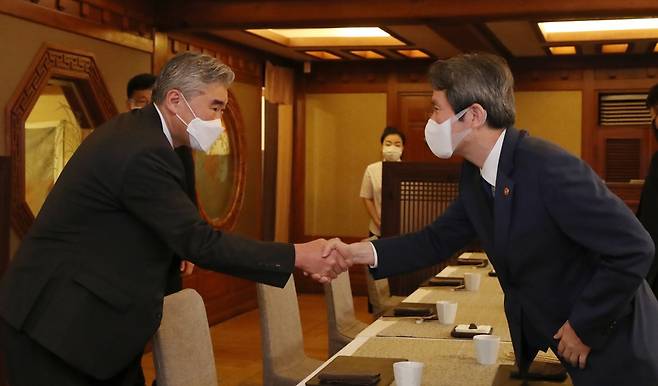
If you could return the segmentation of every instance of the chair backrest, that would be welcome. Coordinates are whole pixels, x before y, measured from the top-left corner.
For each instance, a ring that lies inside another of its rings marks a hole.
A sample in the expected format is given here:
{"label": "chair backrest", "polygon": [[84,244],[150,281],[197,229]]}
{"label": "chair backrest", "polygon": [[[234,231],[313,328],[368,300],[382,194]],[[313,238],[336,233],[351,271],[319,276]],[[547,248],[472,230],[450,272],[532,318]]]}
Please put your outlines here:
{"label": "chair backrest", "polygon": [[287,367],[292,363],[303,361],[305,357],[303,343],[303,335],[298,302],[294,279],[292,275],[283,289],[263,284],[257,284],[257,290],[260,316],[261,340],[263,359],[263,370],[265,379],[277,369]]}
{"label": "chair backrest", "polygon": [[384,279],[376,280],[373,278],[368,266],[364,266],[365,273],[369,300],[373,307],[379,309],[384,307],[384,300],[391,297],[390,289],[388,279]]}
{"label": "chair backrest", "polygon": [[186,289],[165,297],[161,324],[153,340],[154,361],[158,386],[217,386],[218,382],[212,344],[205,307],[201,297],[194,289]]}
{"label": "chair backrest", "polygon": [[348,327],[354,323],[356,319],[353,302],[353,298],[349,275],[349,271],[345,271],[329,283],[325,285],[325,298],[327,306],[329,324],[329,328],[335,327],[339,330]]}

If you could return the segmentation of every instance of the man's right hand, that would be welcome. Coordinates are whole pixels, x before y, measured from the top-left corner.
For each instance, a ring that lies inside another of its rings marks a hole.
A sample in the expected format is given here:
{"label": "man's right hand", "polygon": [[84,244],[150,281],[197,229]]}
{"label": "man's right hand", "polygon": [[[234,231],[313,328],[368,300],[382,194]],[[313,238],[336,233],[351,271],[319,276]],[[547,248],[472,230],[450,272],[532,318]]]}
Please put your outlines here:
{"label": "man's right hand", "polygon": [[334,248],[327,248],[328,241],[324,239],[318,239],[313,241],[301,244],[295,244],[295,266],[303,270],[306,275],[310,275],[315,280],[321,283],[327,283],[352,266],[352,261],[347,257],[343,256]]}

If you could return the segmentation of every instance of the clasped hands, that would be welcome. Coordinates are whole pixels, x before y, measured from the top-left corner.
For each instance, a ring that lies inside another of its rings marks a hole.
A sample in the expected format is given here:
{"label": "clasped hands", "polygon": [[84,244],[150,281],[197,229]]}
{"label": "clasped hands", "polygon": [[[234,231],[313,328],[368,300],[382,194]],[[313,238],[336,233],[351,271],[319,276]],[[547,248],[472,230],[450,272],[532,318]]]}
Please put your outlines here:
{"label": "clasped hands", "polygon": [[343,242],[338,238],[334,238],[330,240],[320,239],[301,244],[295,244],[295,266],[303,271],[305,275],[310,276],[315,280],[321,283],[328,283],[350,267],[355,264],[373,264],[374,260],[374,255],[370,243],[364,242],[354,243],[349,245]]}

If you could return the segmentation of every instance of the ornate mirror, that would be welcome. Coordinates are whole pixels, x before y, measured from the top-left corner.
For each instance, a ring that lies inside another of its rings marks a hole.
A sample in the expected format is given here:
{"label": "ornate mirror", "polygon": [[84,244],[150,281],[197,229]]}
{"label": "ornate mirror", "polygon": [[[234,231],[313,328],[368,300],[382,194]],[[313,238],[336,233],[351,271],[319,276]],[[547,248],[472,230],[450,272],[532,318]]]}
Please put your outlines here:
{"label": "ornate mirror", "polygon": [[25,235],[64,166],[80,144],[93,129],[118,113],[98,68],[93,55],[89,53],[47,45],[40,49],[7,106],[6,117],[10,140],[12,193],[11,198],[11,224],[21,238]]}
{"label": "ornate mirror", "polygon": [[243,140],[244,127],[239,107],[233,93],[229,92],[229,100],[227,108],[222,117],[222,124],[225,130],[211,148],[208,154],[194,150],[196,187],[198,205],[203,217],[216,228],[226,230],[232,229],[235,225],[243,201],[246,169],[244,138]]}

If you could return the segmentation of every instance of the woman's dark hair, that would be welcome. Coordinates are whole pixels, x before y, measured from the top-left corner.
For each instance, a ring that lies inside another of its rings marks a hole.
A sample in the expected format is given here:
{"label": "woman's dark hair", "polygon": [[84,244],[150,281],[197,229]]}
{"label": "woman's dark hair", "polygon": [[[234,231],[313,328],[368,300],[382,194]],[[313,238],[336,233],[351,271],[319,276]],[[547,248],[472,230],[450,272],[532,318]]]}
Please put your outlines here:
{"label": "woman's dark hair", "polygon": [[380,142],[382,145],[385,139],[388,135],[398,135],[401,139],[403,146],[405,142],[405,135],[400,131],[396,128],[391,126],[387,126],[383,131],[381,136],[380,138]]}

